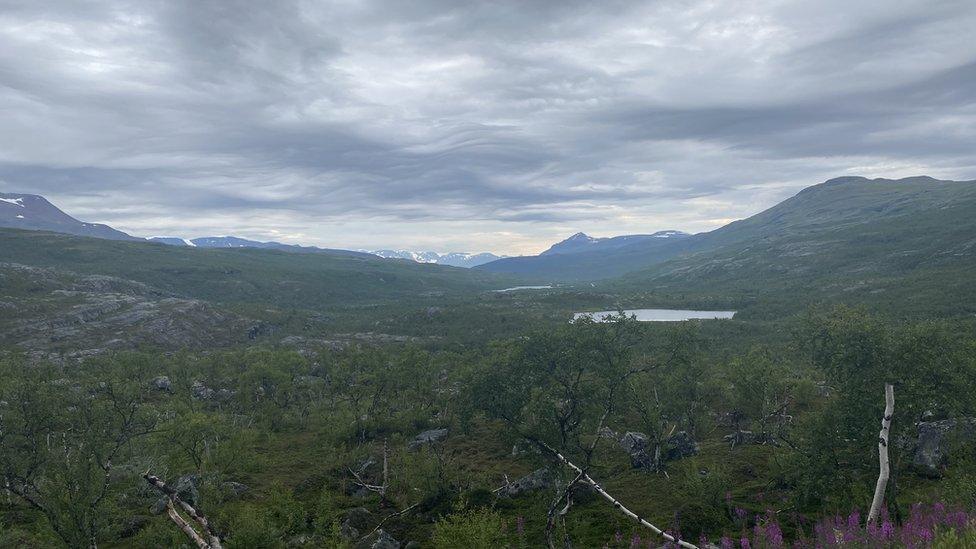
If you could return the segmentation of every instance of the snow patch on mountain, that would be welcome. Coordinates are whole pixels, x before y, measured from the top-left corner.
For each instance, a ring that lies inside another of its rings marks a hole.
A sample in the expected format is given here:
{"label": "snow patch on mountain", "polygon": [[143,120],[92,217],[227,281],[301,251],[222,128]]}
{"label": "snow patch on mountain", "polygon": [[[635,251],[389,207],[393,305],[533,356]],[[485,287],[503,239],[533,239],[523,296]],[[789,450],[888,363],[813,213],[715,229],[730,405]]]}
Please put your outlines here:
{"label": "snow patch on mountain", "polygon": [[431,251],[424,251],[418,252],[407,250],[401,250],[387,249],[383,250],[357,250],[388,259],[399,259],[413,261],[419,263],[426,263],[469,268],[493,261],[502,257],[488,252],[475,253],[463,252],[448,252],[442,253]]}

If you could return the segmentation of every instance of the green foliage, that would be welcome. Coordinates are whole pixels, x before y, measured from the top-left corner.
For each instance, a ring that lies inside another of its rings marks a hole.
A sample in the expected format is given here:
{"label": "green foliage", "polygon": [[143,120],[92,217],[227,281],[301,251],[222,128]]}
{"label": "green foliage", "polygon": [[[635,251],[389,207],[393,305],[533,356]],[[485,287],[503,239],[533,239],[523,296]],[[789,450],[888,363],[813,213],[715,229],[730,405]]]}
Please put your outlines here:
{"label": "green foliage", "polygon": [[453,549],[461,547],[476,549],[492,549],[503,546],[507,537],[504,529],[505,525],[501,516],[496,512],[488,509],[465,511],[446,516],[435,524],[432,540],[432,546],[436,549]]}
{"label": "green foliage", "polygon": [[[976,368],[973,338],[961,324],[925,322],[901,324],[851,308],[820,308],[797,323],[791,341],[759,324],[754,334],[734,323],[645,324],[622,318],[526,328],[524,335],[479,346],[368,345],[295,351],[262,347],[203,353],[118,353],[72,367],[0,358],[1,466],[11,480],[33,476],[39,509],[20,496],[0,503],[0,523],[5,535],[26,545],[89,544],[149,547],[186,544],[184,536],[163,515],[134,530],[126,526],[159,497],[137,478],[146,468],[170,481],[189,473],[200,474],[198,507],[224,532],[227,547],[277,547],[300,538],[323,546],[349,545],[338,530],[352,508],[367,507],[369,531],[386,518],[383,528],[401,541],[477,547],[541,543],[552,487],[515,498],[498,497],[496,488],[553,461],[522,438],[527,436],[557,448],[633,509],[660,526],[712,537],[749,527],[754,515],[786,507],[809,519],[867,504],[877,473],[876,440],[884,380],[896,382],[896,435],[910,441],[914,422],[926,411],[946,417],[972,415],[975,399],[966,382]],[[944,481],[917,480],[910,472],[910,447],[894,445],[891,512],[912,501],[930,501],[939,495],[951,503],[972,506],[972,455],[954,452]],[[583,544],[604,544],[619,528],[630,537],[632,524],[601,499],[578,495],[567,519],[569,536]],[[645,464],[637,470],[611,435],[638,430],[649,436],[648,455],[665,454],[671,434],[686,430],[700,445],[700,455]],[[411,452],[406,445],[420,430],[449,428],[446,440]],[[731,447],[722,437],[734,429],[726,419],[737,415],[740,427],[767,436]],[[350,469],[372,484],[383,484],[384,445],[388,462],[387,495],[362,494]],[[107,477],[99,459],[126,432]],[[172,378],[172,392],[155,390],[149,381],[162,373]],[[211,398],[195,398],[191,388],[196,381],[215,392]],[[251,489],[232,494],[227,481],[242,482]],[[733,512],[738,506],[748,510],[744,520]],[[516,523],[527,525],[522,535],[514,535]],[[568,470],[559,470],[563,482],[572,478]]]}
{"label": "green foliage", "polygon": [[976,530],[970,529],[960,532],[954,529],[949,529],[937,532],[930,549],[972,549],[976,548]]}

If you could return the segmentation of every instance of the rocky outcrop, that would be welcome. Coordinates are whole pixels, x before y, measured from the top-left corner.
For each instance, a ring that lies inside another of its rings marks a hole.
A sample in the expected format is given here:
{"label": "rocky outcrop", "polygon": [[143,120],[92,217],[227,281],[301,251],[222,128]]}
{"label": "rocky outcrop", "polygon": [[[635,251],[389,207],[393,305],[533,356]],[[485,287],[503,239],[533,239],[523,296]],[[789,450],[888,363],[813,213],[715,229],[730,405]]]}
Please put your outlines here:
{"label": "rocky outcrop", "polygon": [[551,471],[545,468],[540,468],[525,476],[509,484],[502,489],[501,494],[508,497],[517,497],[548,488],[554,485],[554,478]]}
{"label": "rocky outcrop", "polygon": [[672,461],[699,454],[700,449],[699,444],[685,431],[679,431],[668,438],[665,445],[664,457],[666,461]]}
{"label": "rocky outcrop", "polygon": [[197,380],[192,383],[190,390],[191,392],[191,397],[197,400],[223,402],[233,397],[236,392],[226,389],[222,389],[216,390],[206,386],[202,381]]}
{"label": "rocky outcrop", "polygon": [[920,422],[916,425],[917,437],[914,447],[913,460],[913,466],[920,475],[931,477],[940,477],[943,471],[948,464],[948,457],[951,450],[959,445],[971,445],[976,437],[976,418],[966,417],[925,422]]}
{"label": "rocky outcrop", "polygon": [[233,481],[226,481],[221,484],[221,487],[226,496],[230,498],[238,498],[250,490],[249,486],[239,482]]}
{"label": "rocky outcrop", "polygon": [[167,392],[167,393],[172,392],[172,384],[170,380],[167,376],[157,376],[151,380],[150,387],[156,391]]}
{"label": "rocky outcrop", "polygon": [[[29,351],[53,353],[55,349],[83,349],[87,357],[113,350],[136,348],[146,345],[170,348],[207,348],[242,342],[251,322],[199,300],[181,298],[136,281],[101,275],[83,275],[63,270],[33,267],[9,263],[0,263],[0,284],[29,285],[30,295],[4,297],[9,309],[17,309],[18,315],[0,315],[0,345],[7,344],[17,345]],[[54,358],[83,358],[63,356]]]}
{"label": "rocky outcrop", "polygon": [[408,450],[415,451],[426,446],[432,445],[444,439],[448,434],[448,429],[443,428],[425,431],[417,435],[413,440],[408,443]]}
{"label": "rocky outcrop", "polygon": [[653,442],[645,433],[630,431],[624,434],[618,441],[619,446],[630,455],[631,465],[636,468],[654,469],[664,462],[677,460],[698,454],[700,449],[698,443],[685,431],[676,432],[665,441],[661,448],[656,448]]}
{"label": "rocky outcrop", "polygon": [[649,439],[646,434],[638,432],[626,432],[618,441],[620,446],[630,457],[632,467],[639,468],[654,467],[654,451],[649,446]]}

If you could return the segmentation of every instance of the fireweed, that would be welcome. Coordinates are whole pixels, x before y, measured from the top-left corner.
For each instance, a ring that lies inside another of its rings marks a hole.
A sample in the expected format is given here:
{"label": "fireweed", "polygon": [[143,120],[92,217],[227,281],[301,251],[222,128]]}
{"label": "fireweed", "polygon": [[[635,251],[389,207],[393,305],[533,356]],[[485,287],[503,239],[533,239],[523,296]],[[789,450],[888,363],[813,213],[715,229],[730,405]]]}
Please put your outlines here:
{"label": "fireweed", "polygon": [[[976,515],[960,510],[950,510],[942,502],[927,506],[918,503],[911,507],[907,521],[897,526],[885,508],[878,520],[868,525],[864,524],[864,517],[857,509],[845,516],[839,515],[823,518],[807,531],[799,533],[798,538],[791,541],[786,540],[776,514],[771,511],[753,518],[751,528],[744,525],[739,533],[727,533],[714,542],[704,537],[697,541],[700,547],[718,547],[722,549],[776,549],[780,548],[823,549],[834,547],[919,549],[931,547],[941,534],[951,533],[960,534],[976,532]],[[618,532],[603,546],[609,548],[660,548],[677,549],[679,545],[652,536],[643,540],[636,534],[626,541],[622,533]],[[745,517],[741,509],[735,509],[736,523],[743,524]]]}

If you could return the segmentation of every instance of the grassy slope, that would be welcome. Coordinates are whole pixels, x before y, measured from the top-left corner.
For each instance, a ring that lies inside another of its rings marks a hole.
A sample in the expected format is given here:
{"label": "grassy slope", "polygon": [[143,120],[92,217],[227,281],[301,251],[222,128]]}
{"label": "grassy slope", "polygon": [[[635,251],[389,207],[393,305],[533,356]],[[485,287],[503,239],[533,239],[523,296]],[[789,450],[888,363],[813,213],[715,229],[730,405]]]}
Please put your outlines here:
{"label": "grassy slope", "polygon": [[[747,219],[735,222],[714,231],[679,240],[636,244],[607,252],[590,252],[560,256],[527,257],[496,261],[482,266],[481,271],[510,272],[542,280],[579,281],[605,279],[633,273],[632,279],[646,279],[649,273],[665,272],[677,265],[686,265],[720,256],[725,252],[735,253],[737,260],[748,261],[750,253],[771,242],[807,244],[806,249],[781,249],[787,264],[798,254],[803,254],[801,261],[819,261],[821,256],[849,254],[852,258],[865,257],[878,250],[879,239],[890,253],[935,251],[944,242],[964,243],[968,240],[965,230],[973,225],[964,216],[941,217],[942,208],[970,211],[970,217],[976,217],[976,182],[954,182],[919,177],[899,180],[870,180],[863,178],[841,178],[808,188],[780,204]],[[913,234],[911,230],[877,234],[865,229],[866,224],[896,219],[900,229],[918,229],[926,234]],[[773,257],[755,256],[759,260],[769,260]]]}
{"label": "grassy slope", "polygon": [[887,311],[947,315],[976,313],[976,293],[969,282],[976,266],[976,184],[969,182],[954,183],[931,180],[871,181],[851,178],[813,187],[770,210],[712,233],[714,248],[673,260],[624,276],[616,287],[636,291],[679,293],[702,297],[724,295],[728,300],[742,304],[758,303],[757,309],[772,313],[791,312],[821,300],[866,303]]}

